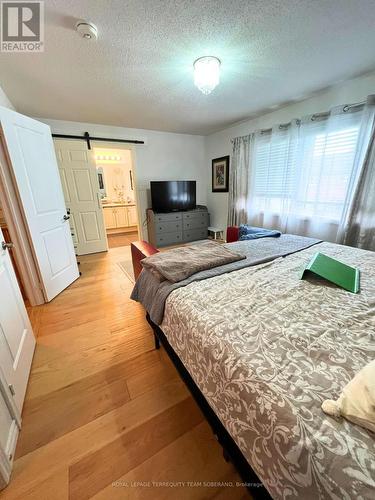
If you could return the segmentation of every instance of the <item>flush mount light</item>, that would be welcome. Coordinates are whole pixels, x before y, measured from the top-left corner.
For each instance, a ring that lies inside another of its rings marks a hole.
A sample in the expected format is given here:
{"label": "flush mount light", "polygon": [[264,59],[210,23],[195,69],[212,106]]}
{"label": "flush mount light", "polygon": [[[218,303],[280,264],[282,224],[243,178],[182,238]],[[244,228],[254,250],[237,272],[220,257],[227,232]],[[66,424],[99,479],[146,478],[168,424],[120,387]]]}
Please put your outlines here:
{"label": "flush mount light", "polygon": [[206,56],[196,59],[193,65],[194,67],[194,83],[202,93],[206,95],[211,93],[214,89],[219,83],[220,79],[220,71],[221,61],[217,57],[211,56]]}

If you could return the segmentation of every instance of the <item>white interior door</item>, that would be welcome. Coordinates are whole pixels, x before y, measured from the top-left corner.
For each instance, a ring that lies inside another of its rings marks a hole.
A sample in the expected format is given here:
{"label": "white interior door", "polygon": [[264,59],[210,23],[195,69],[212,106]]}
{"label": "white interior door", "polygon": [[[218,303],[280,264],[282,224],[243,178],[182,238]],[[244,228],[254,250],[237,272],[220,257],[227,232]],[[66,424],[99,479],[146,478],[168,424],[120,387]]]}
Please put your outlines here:
{"label": "white interior door", "polygon": [[41,278],[45,295],[48,301],[52,299],[76,279],[79,275],[69,224],[66,218],[66,209],[50,129],[47,125],[0,106],[0,118],[2,131],[29,232]]}
{"label": "white interior door", "polygon": [[1,242],[5,241],[0,229],[0,346],[0,366],[14,399],[17,408],[21,411],[23,403],[28,379],[35,346],[35,340],[32,329],[14,271],[9,254],[7,249],[2,247]]}
{"label": "white interior door", "polygon": [[71,217],[71,229],[75,237],[76,254],[81,255],[99,252],[108,250],[107,240],[101,203],[97,171],[92,151],[88,150],[86,142],[74,140],[54,139],[55,148],[66,205]]}
{"label": "white interior door", "polygon": [[[20,422],[19,413],[13,402],[0,391],[0,490],[8,484],[10,478],[14,453],[19,432]],[[0,384],[5,382],[3,374],[0,367]]]}

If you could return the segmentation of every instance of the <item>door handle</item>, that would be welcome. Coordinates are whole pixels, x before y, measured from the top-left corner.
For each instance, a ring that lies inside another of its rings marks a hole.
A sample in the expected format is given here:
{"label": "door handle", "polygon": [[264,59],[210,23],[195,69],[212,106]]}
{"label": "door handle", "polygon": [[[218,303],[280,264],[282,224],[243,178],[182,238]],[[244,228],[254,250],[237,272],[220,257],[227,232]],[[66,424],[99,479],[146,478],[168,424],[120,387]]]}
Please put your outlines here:
{"label": "door handle", "polygon": [[2,246],[2,250],[10,249],[14,248],[14,244],[10,242],[11,243],[7,243],[4,241],[2,241],[1,246]]}
{"label": "door handle", "polygon": [[68,215],[64,215],[63,218],[64,221],[66,221],[70,219],[70,216]]}

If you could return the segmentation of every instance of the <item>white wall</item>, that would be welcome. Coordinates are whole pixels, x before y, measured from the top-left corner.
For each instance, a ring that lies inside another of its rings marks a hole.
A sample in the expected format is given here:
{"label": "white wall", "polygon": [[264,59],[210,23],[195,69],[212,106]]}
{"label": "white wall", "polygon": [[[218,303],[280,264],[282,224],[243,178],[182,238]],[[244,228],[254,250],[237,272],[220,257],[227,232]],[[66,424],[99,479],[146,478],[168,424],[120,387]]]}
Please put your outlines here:
{"label": "white wall", "polygon": [[1,87],[0,88],[0,106],[3,106],[14,110],[15,109],[13,105]]}
{"label": "white wall", "polygon": [[207,183],[205,161],[204,137],[200,136],[153,131],[84,123],[36,118],[50,125],[53,133],[81,135],[86,131],[92,136],[124,139],[145,140],[145,145],[135,145],[135,174],[139,205],[138,209],[141,217],[143,237],[147,240],[147,229],[144,223],[146,216],[146,209],[150,207],[149,184],[150,180],[197,180],[197,203],[207,205]]}
{"label": "white wall", "polygon": [[207,203],[211,216],[211,225],[226,228],[227,224],[228,193],[212,193],[211,184],[211,159],[232,154],[231,139],[239,136],[246,135],[258,129],[265,128],[310,114],[325,111],[336,105],[362,101],[370,94],[375,94],[375,73],[347,81],[318,94],[308,99],[279,109],[252,120],[248,120],[206,137],[206,165],[208,188]]}

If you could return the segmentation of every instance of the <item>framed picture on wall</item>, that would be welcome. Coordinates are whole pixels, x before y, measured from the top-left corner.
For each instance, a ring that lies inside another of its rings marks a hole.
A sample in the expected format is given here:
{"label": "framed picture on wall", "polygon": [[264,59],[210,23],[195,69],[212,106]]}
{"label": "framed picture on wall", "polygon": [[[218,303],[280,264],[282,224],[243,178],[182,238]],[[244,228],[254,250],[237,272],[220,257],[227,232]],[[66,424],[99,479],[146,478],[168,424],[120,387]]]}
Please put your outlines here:
{"label": "framed picture on wall", "polygon": [[229,156],[223,156],[225,157],[217,158],[212,160],[212,192],[228,192],[229,188]]}

